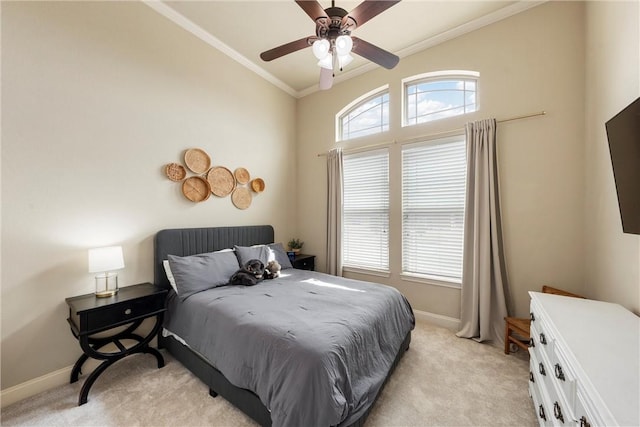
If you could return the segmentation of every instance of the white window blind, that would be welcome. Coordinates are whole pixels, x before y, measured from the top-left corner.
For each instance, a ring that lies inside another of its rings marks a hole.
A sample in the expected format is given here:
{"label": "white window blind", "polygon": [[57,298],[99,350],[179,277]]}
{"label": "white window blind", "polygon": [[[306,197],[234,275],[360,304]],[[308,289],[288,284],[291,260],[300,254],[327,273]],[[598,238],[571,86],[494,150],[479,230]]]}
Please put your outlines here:
{"label": "white window blind", "polygon": [[389,165],[389,157],[387,149],[371,152],[348,155],[344,157],[343,184],[343,266],[373,270],[388,271],[389,267]]}
{"label": "white window blind", "polygon": [[461,284],[466,170],[466,152],[464,135],[457,137],[406,146],[402,151],[402,189],[403,231],[402,252],[403,274],[424,276]]}

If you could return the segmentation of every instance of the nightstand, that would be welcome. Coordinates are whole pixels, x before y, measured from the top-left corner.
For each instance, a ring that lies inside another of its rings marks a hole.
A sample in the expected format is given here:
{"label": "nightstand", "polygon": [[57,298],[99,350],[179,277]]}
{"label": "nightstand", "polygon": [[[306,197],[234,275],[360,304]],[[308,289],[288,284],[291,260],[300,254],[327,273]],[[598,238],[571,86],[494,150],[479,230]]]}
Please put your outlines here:
{"label": "nightstand", "polygon": [[315,255],[297,254],[292,262],[292,266],[297,269],[309,270],[313,271],[315,268]]}
{"label": "nightstand", "polygon": [[[69,307],[69,316],[67,320],[73,334],[78,340],[84,353],[76,362],[71,372],[70,383],[76,382],[81,372],[82,365],[90,358],[104,361],[86,378],[79,396],[78,406],[86,403],[90,388],[97,379],[110,365],[131,354],[142,353],[152,354],[157,360],[158,368],[164,367],[164,359],[157,349],[149,347],[149,343],[157,334],[161,326],[165,310],[165,298],[168,290],[155,286],[150,282],[121,288],[116,295],[105,298],[98,298],[93,293],[69,298],[65,300]],[[155,317],[155,324],[150,332],[144,337],[134,333],[144,319]],[[103,334],[99,337],[91,336],[120,326],[127,326],[119,329],[111,335]],[[100,350],[109,344],[114,344],[117,350],[108,353]],[[138,341],[132,346],[127,348],[122,344],[122,340]]]}

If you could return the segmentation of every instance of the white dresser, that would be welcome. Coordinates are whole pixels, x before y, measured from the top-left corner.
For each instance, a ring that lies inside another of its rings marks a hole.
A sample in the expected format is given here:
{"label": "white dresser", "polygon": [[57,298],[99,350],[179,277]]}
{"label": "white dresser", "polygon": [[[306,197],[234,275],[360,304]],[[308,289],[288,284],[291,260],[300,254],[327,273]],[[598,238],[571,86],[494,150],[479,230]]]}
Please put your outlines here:
{"label": "white dresser", "polygon": [[531,300],[531,328],[529,392],[533,400],[540,426],[640,426],[640,318],[618,304],[534,292],[530,292]]}

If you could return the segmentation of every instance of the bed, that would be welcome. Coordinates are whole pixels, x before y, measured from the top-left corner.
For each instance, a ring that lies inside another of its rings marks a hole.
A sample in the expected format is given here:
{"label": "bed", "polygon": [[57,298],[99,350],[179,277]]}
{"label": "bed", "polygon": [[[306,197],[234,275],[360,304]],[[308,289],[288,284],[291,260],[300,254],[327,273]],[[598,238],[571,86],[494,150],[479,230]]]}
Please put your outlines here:
{"label": "bed", "polygon": [[[304,270],[284,269],[278,279],[266,280],[255,286],[222,286],[185,296],[180,292],[169,291],[163,334],[159,337],[159,347],[164,348],[208,386],[212,397],[220,395],[261,425],[362,426],[383,387],[409,345],[414,322],[413,312],[405,298],[394,288]],[[163,265],[169,256],[187,257],[240,246],[266,245],[274,242],[274,230],[270,225],[258,226],[171,229],[157,232],[154,242],[154,284],[172,290]]]}

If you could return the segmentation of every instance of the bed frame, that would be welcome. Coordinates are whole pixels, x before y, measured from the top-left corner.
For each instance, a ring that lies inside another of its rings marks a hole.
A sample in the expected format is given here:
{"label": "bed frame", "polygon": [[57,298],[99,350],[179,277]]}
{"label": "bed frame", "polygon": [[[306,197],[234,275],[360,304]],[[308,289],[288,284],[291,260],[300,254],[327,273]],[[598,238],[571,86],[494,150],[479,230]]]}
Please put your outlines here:
{"label": "bed frame", "polygon": [[[170,288],[162,263],[169,255],[186,256],[233,247],[233,245],[248,246],[274,242],[274,231],[271,225],[173,229],[162,230],[157,233],[154,240],[154,284],[166,288]],[[272,426],[270,413],[256,394],[249,390],[236,387],[227,380],[223,374],[219,371],[201,355],[171,337],[158,336],[158,348],[164,348],[208,386],[212,397],[220,395],[262,426]],[[405,338],[385,379],[385,384],[409,346],[411,339],[411,331]],[[382,390],[384,383],[374,401],[365,413],[348,427],[362,427],[365,421]]]}

